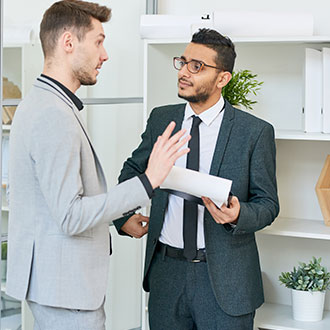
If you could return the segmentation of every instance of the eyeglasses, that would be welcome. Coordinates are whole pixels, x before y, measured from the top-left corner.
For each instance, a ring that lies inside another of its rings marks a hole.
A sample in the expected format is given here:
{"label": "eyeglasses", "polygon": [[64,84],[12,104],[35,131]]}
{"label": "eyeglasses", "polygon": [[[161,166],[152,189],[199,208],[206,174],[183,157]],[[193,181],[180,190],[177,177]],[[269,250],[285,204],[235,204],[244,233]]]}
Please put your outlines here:
{"label": "eyeglasses", "polygon": [[181,70],[184,66],[185,65],[187,65],[187,68],[190,73],[195,74],[199,73],[203,68],[204,66],[207,67],[215,68],[216,69],[221,70],[223,69],[214,66],[208,65],[201,61],[196,60],[186,61],[180,57],[174,57],[173,60],[173,64],[175,69],[177,70]]}

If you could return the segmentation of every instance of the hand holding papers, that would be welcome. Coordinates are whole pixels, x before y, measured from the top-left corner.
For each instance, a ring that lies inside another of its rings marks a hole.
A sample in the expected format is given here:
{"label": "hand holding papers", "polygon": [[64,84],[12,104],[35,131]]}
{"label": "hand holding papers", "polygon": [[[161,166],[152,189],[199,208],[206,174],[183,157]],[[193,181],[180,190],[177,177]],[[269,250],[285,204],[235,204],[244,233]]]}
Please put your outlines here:
{"label": "hand holding papers", "polygon": [[231,189],[232,181],[230,180],[214,176],[183,168],[173,166],[169,174],[163,183],[159,188],[165,189],[169,189],[174,190],[192,195],[200,198],[203,196],[208,197],[220,208],[224,204],[226,204]]}

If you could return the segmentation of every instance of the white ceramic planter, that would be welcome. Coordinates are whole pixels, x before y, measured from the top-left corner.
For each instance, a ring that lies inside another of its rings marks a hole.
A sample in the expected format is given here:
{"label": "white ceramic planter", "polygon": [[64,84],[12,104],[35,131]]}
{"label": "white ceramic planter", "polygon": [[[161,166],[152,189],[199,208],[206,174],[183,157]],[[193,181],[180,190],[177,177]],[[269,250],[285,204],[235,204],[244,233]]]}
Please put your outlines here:
{"label": "white ceramic planter", "polygon": [[300,321],[305,321],[316,322],[322,320],[323,314],[325,296],[325,292],[312,292],[306,291],[292,290],[292,301],[293,319]]}

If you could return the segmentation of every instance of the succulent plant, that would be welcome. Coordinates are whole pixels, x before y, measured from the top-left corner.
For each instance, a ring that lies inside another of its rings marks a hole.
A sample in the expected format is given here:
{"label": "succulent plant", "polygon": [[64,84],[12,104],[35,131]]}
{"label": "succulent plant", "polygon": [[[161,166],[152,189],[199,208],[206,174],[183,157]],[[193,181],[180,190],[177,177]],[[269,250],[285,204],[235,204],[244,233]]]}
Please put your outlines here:
{"label": "succulent plant", "polygon": [[314,256],[308,264],[300,262],[298,268],[294,267],[292,272],[282,272],[279,277],[279,281],[287,287],[293,289],[303,291],[324,291],[330,287],[330,274],[325,267],[321,266],[321,258],[317,259]]}

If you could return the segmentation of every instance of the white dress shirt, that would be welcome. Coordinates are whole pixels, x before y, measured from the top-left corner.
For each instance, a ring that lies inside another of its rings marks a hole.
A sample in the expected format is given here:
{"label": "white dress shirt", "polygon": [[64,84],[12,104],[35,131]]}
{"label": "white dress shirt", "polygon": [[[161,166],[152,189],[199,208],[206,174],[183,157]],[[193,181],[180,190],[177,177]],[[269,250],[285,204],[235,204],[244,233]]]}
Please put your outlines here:
{"label": "white dress shirt", "polygon": [[[209,174],[215,148],[224,112],[222,110],[224,106],[224,100],[222,95],[218,102],[213,106],[199,115],[199,117],[202,121],[199,127],[200,141],[200,165],[199,172]],[[168,207],[166,212],[163,226],[159,240],[163,243],[178,248],[183,248],[183,199],[174,195],[170,194],[169,199]],[[205,248],[204,229],[203,222],[205,206],[198,205],[198,219],[197,242],[197,248],[200,249]],[[182,124],[182,129],[186,129],[189,135],[193,121],[192,116],[196,115],[188,102],[186,105],[184,118]],[[186,162],[187,156],[185,155],[176,160],[175,166],[186,168]],[[187,143],[184,147],[187,147]]]}

